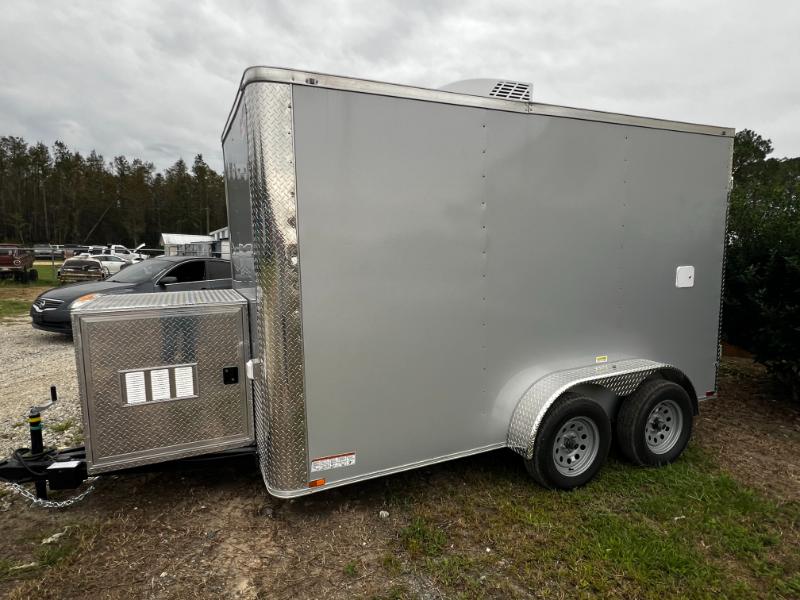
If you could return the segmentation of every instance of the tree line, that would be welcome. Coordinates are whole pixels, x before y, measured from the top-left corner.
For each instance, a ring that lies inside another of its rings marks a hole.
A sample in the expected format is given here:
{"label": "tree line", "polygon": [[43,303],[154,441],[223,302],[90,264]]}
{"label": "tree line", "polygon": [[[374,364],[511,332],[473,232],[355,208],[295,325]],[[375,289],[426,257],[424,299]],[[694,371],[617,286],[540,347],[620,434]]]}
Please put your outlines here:
{"label": "tree line", "polygon": [[50,147],[40,141],[30,145],[20,137],[6,136],[0,138],[0,242],[16,242],[24,245],[77,243],[96,244],[118,243],[133,246],[144,243],[149,247],[155,247],[161,233],[204,234],[227,224],[223,177],[208,165],[199,153],[189,167],[182,158],[162,172],[156,170],[153,164],[138,158],[115,157],[108,162],[93,150],[86,156],[71,150],[59,140]]}
{"label": "tree line", "polygon": [[796,400],[800,397],[800,158],[771,158],[772,142],[751,130],[743,130],[735,136],[733,161],[733,186],[730,198],[727,249],[726,277],[723,312],[723,332],[727,340],[754,353],[756,360],[766,365],[773,375],[790,389]]}

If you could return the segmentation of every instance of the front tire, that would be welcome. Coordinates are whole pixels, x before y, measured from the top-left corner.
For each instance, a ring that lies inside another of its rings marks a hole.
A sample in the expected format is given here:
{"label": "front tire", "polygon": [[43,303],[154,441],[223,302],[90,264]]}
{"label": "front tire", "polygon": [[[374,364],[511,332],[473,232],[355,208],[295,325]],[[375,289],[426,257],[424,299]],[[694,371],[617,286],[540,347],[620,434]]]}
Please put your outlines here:
{"label": "front tire", "polygon": [[618,415],[616,427],[616,437],[619,448],[623,455],[635,464],[643,466],[660,466],[671,463],[679,457],[687,446],[692,431],[693,409],[689,396],[683,387],[674,382],[658,379],[654,379],[642,383],[631,396],[624,401]]}
{"label": "front tire", "polygon": [[568,490],[582,486],[591,481],[606,461],[611,443],[612,429],[608,415],[599,405],[587,397],[574,393],[565,393],[555,401],[543,419],[536,437],[532,459],[525,461],[526,468],[535,481],[546,488]]}

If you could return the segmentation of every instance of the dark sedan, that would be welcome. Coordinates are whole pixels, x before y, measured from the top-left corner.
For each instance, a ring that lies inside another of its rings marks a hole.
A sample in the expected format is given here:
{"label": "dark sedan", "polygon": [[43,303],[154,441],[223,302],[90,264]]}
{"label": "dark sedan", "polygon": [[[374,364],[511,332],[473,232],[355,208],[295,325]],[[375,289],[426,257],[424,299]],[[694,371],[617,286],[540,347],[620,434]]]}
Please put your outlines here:
{"label": "dark sedan", "polygon": [[220,259],[174,256],[164,256],[149,259],[128,267],[106,280],[73,284],[51,289],[41,294],[34,302],[30,311],[33,328],[57,333],[71,334],[70,308],[77,302],[85,302],[88,295],[139,293],[209,289],[223,289],[231,287],[231,267],[229,261]]}

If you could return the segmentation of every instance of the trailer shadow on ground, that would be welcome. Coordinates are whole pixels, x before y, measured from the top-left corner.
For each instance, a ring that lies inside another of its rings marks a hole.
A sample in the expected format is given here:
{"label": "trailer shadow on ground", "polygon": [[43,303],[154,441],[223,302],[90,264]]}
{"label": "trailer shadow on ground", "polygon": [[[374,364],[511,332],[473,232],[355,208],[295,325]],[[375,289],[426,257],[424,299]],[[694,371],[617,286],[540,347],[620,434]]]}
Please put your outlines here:
{"label": "trailer shadow on ground", "polygon": [[[800,410],[776,398],[762,370],[744,358],[725,360],[720,398],[705,402],[691,446],[680,462],[663,469],[636,469],[612,458],[596,482],[572,493],[548,492],[532,484],[516,454],[499,451],[287,501],[270,498],[254,465],[217,466],[194,471],[115,476],[99,479],[96,491],[82,503],[60,512],[31,508],[17,496],[0,498],[7,509],[0,513],[0,575],[5,596],[13,598],[129,598],[240,597],[244,598],[351,597],[395,598],[493,598],[578,595],[616,597],[799,597],[800,583]],[[773,461],[778,446],[786,460]]]}

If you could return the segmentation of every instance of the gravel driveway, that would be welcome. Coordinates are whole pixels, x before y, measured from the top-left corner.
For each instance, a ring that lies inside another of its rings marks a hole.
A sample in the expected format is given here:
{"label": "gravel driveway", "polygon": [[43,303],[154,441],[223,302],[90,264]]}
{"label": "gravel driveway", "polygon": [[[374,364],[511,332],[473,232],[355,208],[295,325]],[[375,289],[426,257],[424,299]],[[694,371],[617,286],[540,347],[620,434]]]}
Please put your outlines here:
{"label": "gravel driveway", "polygon": [[33,330],[28,316],[4,320],[0,325],[0,456],[7,456],[14,448],[29,446],[29,436],[25,416],[31,406],[44,404],[49,398],[49,385],[56,385],[59,393],[59,402],[43,414],[45,445],[61,447],[82,443],[82,429],[74,353],[72,339],[64,336]]}

